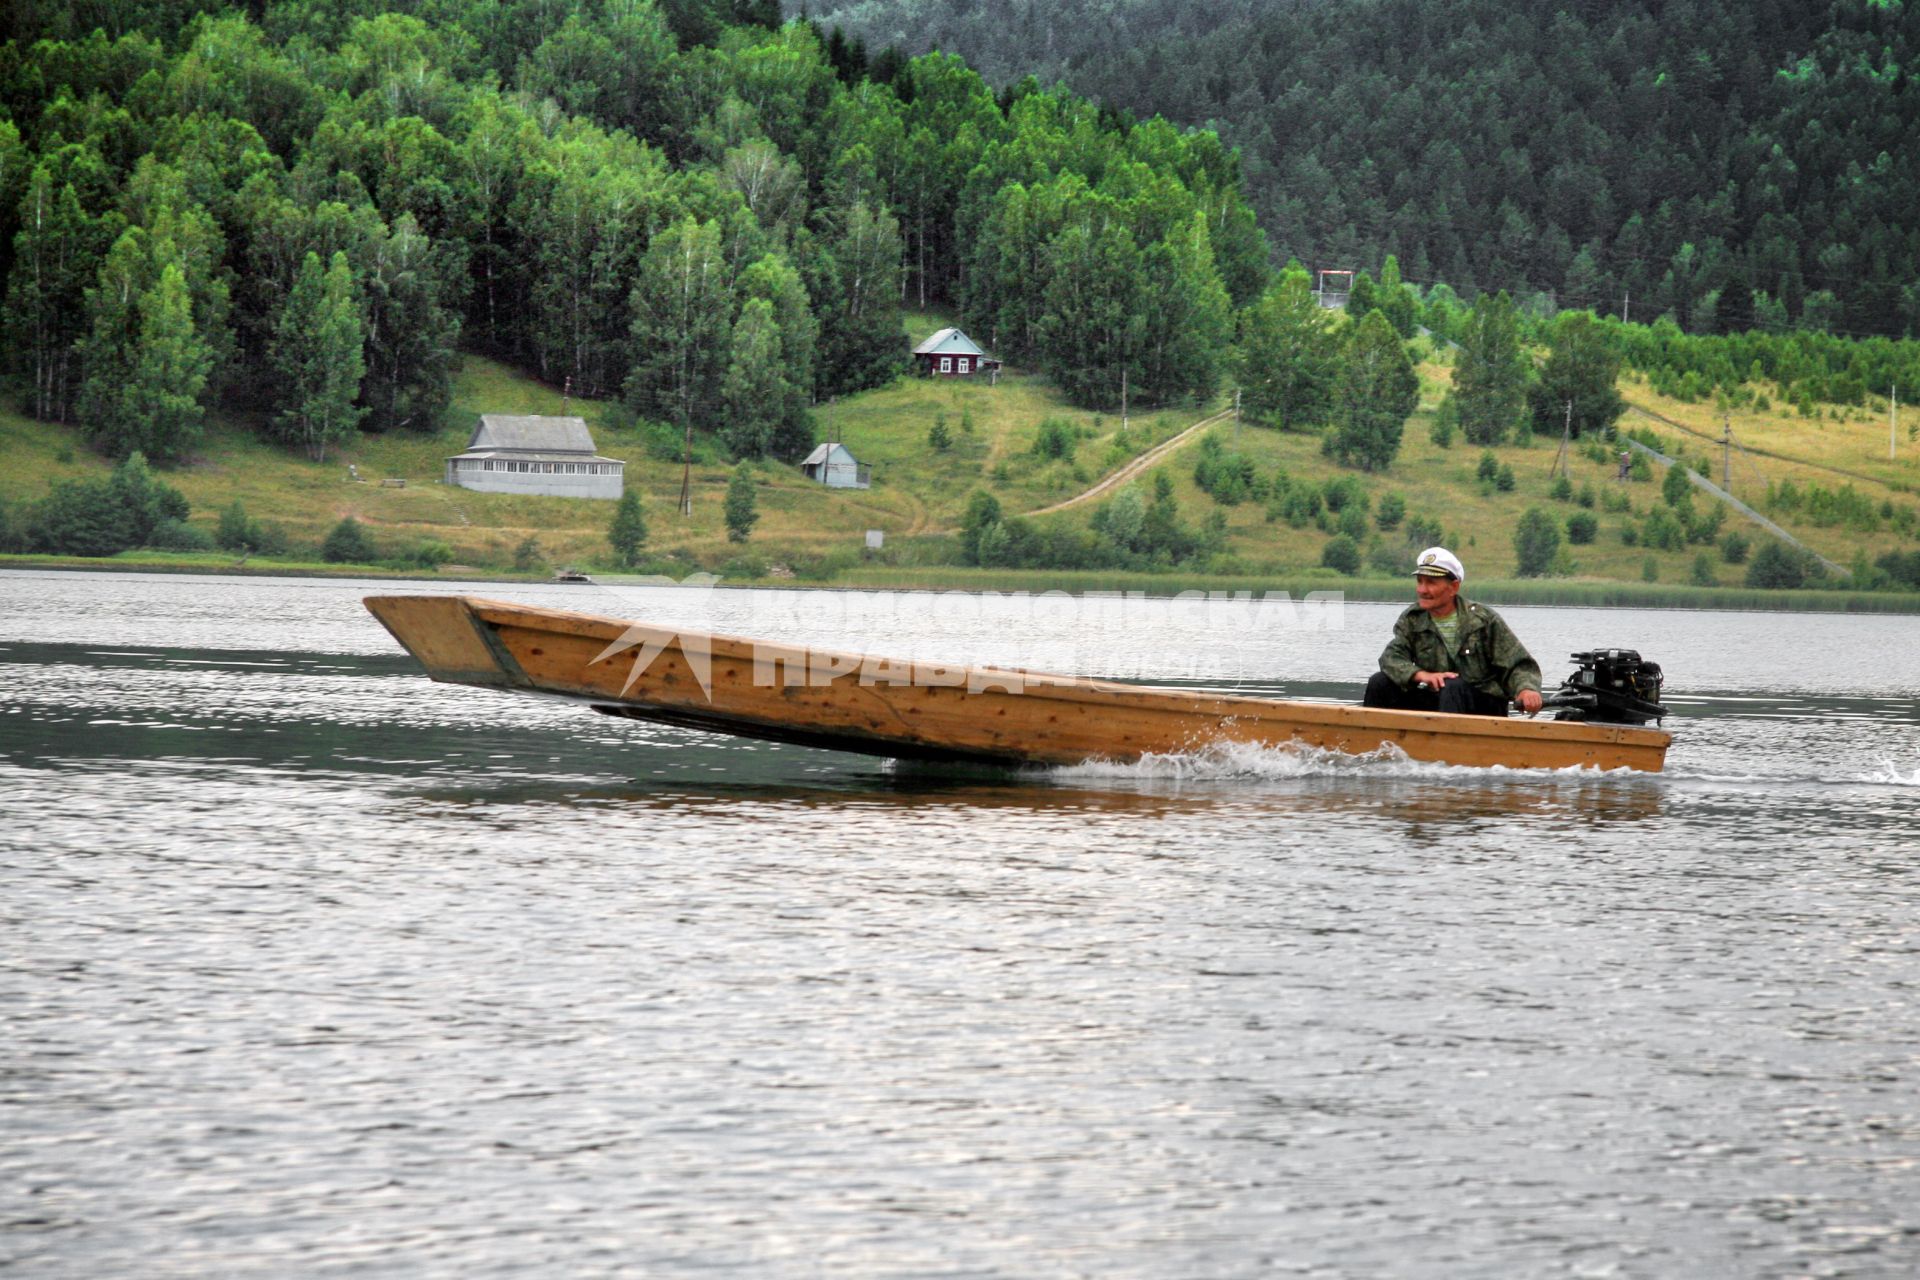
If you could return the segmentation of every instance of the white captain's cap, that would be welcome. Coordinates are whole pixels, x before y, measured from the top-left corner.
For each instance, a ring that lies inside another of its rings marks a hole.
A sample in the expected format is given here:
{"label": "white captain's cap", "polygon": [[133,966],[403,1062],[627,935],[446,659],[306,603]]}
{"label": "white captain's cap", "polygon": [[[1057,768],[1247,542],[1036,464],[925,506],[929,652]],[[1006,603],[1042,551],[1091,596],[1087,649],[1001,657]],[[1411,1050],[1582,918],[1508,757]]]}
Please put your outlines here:
{"label": "white captain's cap", "polygon": [[1464,581],[1464,570],[1458,558],[1444,547],[1435,546],[1424,550],[1416,560],[1415,576],[1446,576],[1458,581]]}

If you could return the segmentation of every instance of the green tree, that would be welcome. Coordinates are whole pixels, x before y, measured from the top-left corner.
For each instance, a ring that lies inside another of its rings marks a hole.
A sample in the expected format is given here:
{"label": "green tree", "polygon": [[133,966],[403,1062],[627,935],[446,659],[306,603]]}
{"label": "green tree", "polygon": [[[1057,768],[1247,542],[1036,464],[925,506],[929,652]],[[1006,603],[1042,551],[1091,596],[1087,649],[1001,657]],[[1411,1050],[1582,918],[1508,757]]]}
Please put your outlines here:
{"label": "green tree", "polygon": [[100,156],[89,147],[69,145],[46,154],[32,170],[17,211],[18,232],[12,239],[13,258],[0,325],[7,367],[30,391],[28,406],[36,418],[65,421],[73,412],[78,385],[77,344],[87,332],[86,292],[125,221],[118,213],[90,213],[106,203],[107,170]]}
{"label": "green tree", "polygon": [[607,538],[622,567],[630,567],[635,563],[648,535],[639,493],[633,489],[627,489],[620,500],[608,530]]}
{"label": "green tree", "polygon": [[362,322],[354,294],[353,276],[344,251],[336,251],[324,273],[317,253],[307,253],[279,317],[271,359],[278,378],[275,399],[279,407],[271,426],[280,440],[301,446],[312,460],[324,461],[328,446],[349,437],[366,411],[355,403],[364,371]]}
{"label": "green tree", "polygon": [[375,433],[396,429],[434,430],[448,406],[462,322],[448,304],[447,266],[438,260],[433,242],[422,231],[410,212],[369,246],[369,262],[360,282],[365,303],[365,375],[361,393],[367,410],[364,428]]}
{"label": "green tree", "polygon": [[734,459],[760,458],[769,452],[786,410],[789,388],[784,371],[781,334],[770,301],[749,298],[733,328],[730,358],[721,390],[726,410],[721,436]]}
{"label": "green tree", "polygon": [[735,467],[728,485],[724,502],[724,516],[729,542],[745,543],[759,518],[756,502],[754,477],[750,466],[744,463]]}
{"label": "green tree", "polygon": [[722,250],[721,226],[715,221],[700,222],[689,216],[658,234],[644,256],[630,297],[634,361],[626,382],[626,401],[641,414],[679,425],[709,426],[718,408],[711,395],[728,371],[731,344],[730,315],[731,279]]}
{"label": "green tree", "polygon": [[1236,377],[1241,389],[1241,412],[1248,420],[1283,430],[1315,426],[1325,421],[1332,410],[1339,371],[1339,350],[1331,316],[1311,294],[1308,274],[1294,263],[1241,317],[1239,342],[1235,354]]}
{"label": "green tree", "polygon": [[901,242],[897,222],[885,208],[871,208],[862,200],[831,213],[828,232],[818,244],[800,255],[820,320],[815,376],[817,393],[824,397],[851,393],[883,385],[908,368],[909,348],[901,324]]}
{"label": "green tree", "polygon": [[190,513],[189,503],[178,490],[155,479],[141,453],[135,450],[116,467],[109,481],[109,488],[127,516],[129,535],[134,545],[148,545],[156,528],[166,521],[184,521]]}
{"label": "green tree", "polygon": [[1384,470],[1398,452],[1406,420],[1418,405],[1419,383],[1411,362],[1391,324],[1378,311],[1370,311],[1354,330],[1348,342],[1336,403],[1334,432],[1329,441],[1330,451],[1343,463],[1368,471]]}
{"label": "green tree", "polygon": [[196,330],[185,275],[178,265],[168,264],[153,287],[141,295],[139,339],[130,380],[119,399],[123,411],[116,424],[115,452],[130,447],[149,452],[157,459],[174,462],[183,456],[200,435],[204,414],[201,401],[213,363],[213,351]]}
{"label": "green tree", "polygon": [[1518,575],[1522,577],[1538,577],[1550,574],[1560,546],[1560,529],[1551,515],[1543,509],[1535,507],[1527,509],[1517,524],[1514,535]]}
{"label": "green tree", "polygon": [[981,564],[979,545],[983,533],[988,527],[999,524],[1002,519],[1002,506],[995,497],[983,490],[975,490],[970,496],[962,519],[960,537],[963,559],[970,564]]}
{"label": "green tree", "polygon": [[[1534,431],[1541,434],[1559,435],[1566,426],[1575,439],[1588,432],[1607,436],[1625,407],[1616,385],[1621,363],[1595,317],[1590,312],[1566,312],[1553,321],[1550,353],[1538,380],[1528,391],[1528,406]],[[1572,406],[1570,424],[1567,414],[1568,403]]]}
{"label": "green tree", "polygon": [[1373,307],[1379,308],[1403,340],[1413,338],[1418,315],[1419,303],[1411,288],[1403,283],[1399,262],[1395,255],[1389,253],[1385,258]]}
{"label": "green tree", "polygon": [[1470,443],[1485,445],[1500,444],[1519,423],[1526,396],[1527,363],[1520,346],[1515,308],[1504,291],[1492,296],[1483,294],[1477,299],[1461,330],[1454,376],[1454,395],[1463,434]]}

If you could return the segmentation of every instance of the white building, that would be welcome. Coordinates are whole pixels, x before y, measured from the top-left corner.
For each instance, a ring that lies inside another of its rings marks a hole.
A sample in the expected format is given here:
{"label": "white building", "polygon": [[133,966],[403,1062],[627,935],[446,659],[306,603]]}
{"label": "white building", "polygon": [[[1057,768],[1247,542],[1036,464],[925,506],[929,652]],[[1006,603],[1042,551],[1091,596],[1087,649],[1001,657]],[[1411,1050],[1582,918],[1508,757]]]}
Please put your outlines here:
{"label": "white building", "polygon": [[844,445],[836,442],[829,442],[816,447],[801,464],[801,470],[807,477],[831,487],[854,488],[870,488],[871,466],[859,463]]}
{"label": "white building", "polygon": [[593,499],[616,500],[622,497],[624,461],[598,456],[587,424],[579,417],[486,414],[481,417],[465,452],[447,459],[445,482],[477,491]]}

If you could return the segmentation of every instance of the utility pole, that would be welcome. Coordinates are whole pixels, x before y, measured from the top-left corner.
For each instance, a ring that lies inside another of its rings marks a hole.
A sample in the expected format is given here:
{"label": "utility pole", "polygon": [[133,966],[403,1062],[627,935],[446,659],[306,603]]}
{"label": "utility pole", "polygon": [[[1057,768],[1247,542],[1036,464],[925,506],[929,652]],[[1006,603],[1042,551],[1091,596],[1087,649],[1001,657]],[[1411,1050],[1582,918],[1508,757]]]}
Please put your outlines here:
{"label": "utility pole", "polygon": [[1568,456],[1570,446],[1571,398],[1566,401],[1566,409],[1562,440],[1554,463],[1550,469],[1550,477],[1556,474],[1564,474],[1570,477],[1570,464]]}
{"label": "utility pole", "polygon": [[1623,297],[1622,318],[1623,324],[1629,322],[1630,316],[1630,290],[1623,292]]}
{"label": "utility pole", "polygon": [[1241,389],[1236,388],[1235,392],[1233,413],[1234,417],[1234,441],[1237,448],[1241,418]]}
{"label": "utility pole", "polygon": [[1731,436],[1730,413],[1723,417],[1723,480],[1722,487],[1731,493],[1730,479],[1730,454]]}
{"label": "utility pole", "polygon": [[568,374],[563,383],[563,396],[562,417],[568,416],[570,411],[570,394],[571,378]]}

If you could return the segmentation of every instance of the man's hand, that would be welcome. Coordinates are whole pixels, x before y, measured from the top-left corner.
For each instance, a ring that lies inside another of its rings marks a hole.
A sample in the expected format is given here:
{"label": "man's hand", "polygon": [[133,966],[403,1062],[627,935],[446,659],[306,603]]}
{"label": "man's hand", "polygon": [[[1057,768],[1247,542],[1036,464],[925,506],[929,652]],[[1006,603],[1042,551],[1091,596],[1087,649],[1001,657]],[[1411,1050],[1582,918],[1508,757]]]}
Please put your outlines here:
{"label": "man's hand", "polygon": [[1440,692],[1446,680],[1457,677],[1459,673],[1452,671],[1436,672],[1417,670],[1414,674],[1415,685],[1428,687],[1436,693]]}
{"label": "man's hand", "polygon": [[1525,689],[1520,692],[1515,701],[1521,711],[1530,716],[1540,711],[1543,705],[1543,698],[1539,691],[1531,689]]}

